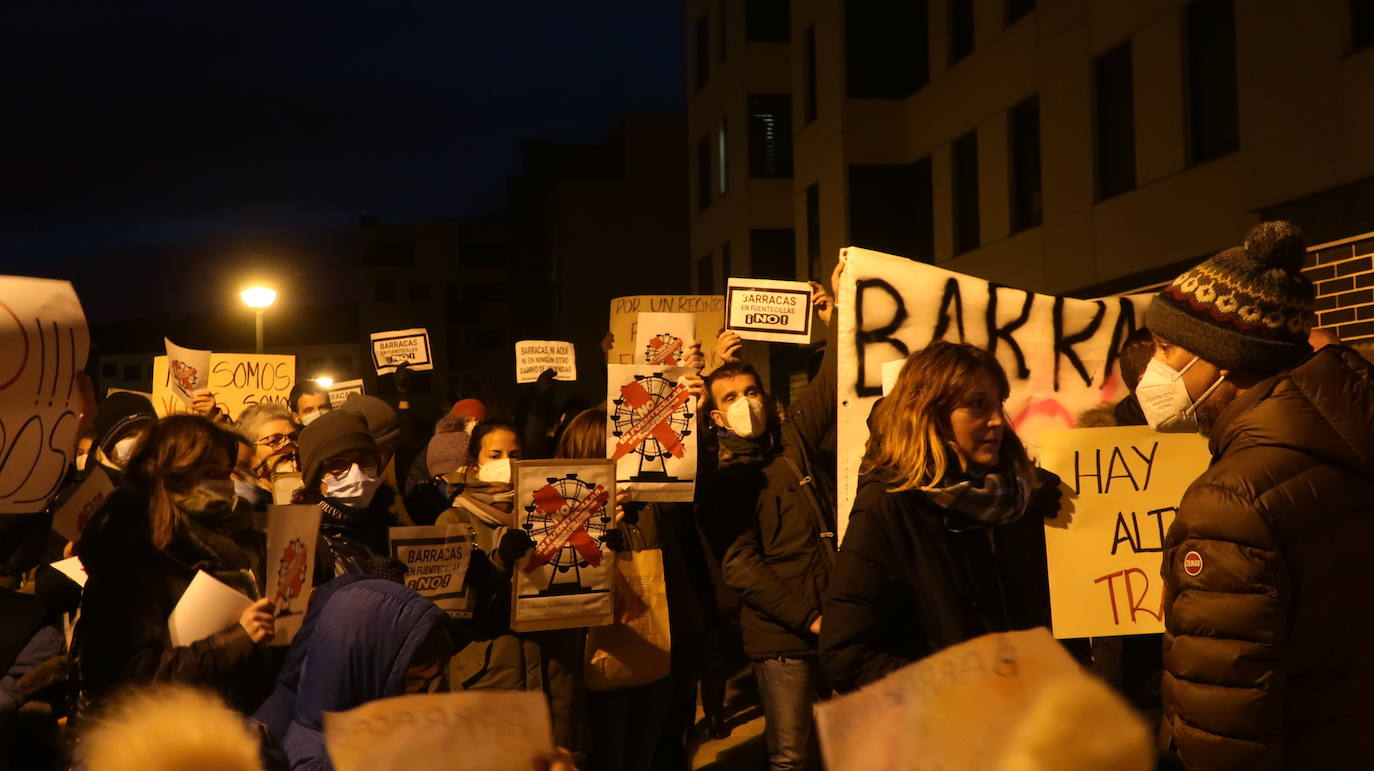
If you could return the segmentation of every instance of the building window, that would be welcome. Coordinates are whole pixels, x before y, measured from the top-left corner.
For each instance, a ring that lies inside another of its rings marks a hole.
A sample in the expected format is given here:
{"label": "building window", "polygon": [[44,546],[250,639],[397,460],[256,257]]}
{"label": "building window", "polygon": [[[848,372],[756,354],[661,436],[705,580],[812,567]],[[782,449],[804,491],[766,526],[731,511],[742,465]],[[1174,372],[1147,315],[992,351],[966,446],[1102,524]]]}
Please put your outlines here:
{"label": "building window", "polygon": [[1349,6],[1352,50],[1357,52],[1374,44],[1374,0],[1350,0]]}
{"label": "building window", "polygon": [[694,27],[695,49],[695,88],[699,91],[709,82],[710,70],[708,20],[707,16],[703,14],[696,22]]}
{"label": "building window", "polygon": [[749,160],[750,176],[757,178],[791,178],[793,167],[790,94],[769,94],[765,95],[752,95],[748,96],[749,122]]}
{"label": "building window", "polygon": [[101,368],[101,378],[115,378],[117,374],[117,365],[112,363],[102,363]]}
{"label": "building window", "polygon": [[954,233],[954,250],[956,254],[965,252],[978,247],[980,243],[979,195],[977,134],[976,130],[963,135],[953,143],[953,204],[955,224]]}
{"label": "building window", "polygon": [[1014,23],[1034,10],[1036,6],[1035,0],[1005,0],[1004,10],[1005,26],[1010,26]]}
{"label": "building window", "polygon": [[819,192],[818,183],[813,183],[807,187],[805,196],[806,228],[808,268],[811,277],[820,277],[822,263],[821,258],[821,229]]}
{"label": "building window", "polygon": [[127,381],[139,381],[142,377],[142,370],[141,365],[134,364],[136,365],[125,365],[123,368],[123,379]]}
{"label": "building window", "polygon": [[394,302],[397,297],[396,285],[392,282],[386,281],[378,281],[374,287],[374,298],[376,302]]}
{"label": "building window", "polygon": [[1132,46],[1129,40],[1095,59],[1096,162],[1097,200],[1103,200],[1134,189],[1136,184],[1134,128]]}
{"label": "building window", "polygon": [[795,280],[795,237],[794,230],[789,228],[781,229],[750,229],[750,277],[783,280]]}
{"label": "building window", "polygon": [[697,142],[697,190],[698,196],[697,200],[698,212],[705,211],[710,205],[712,199],[710,173],[711,165],[709,137],[703,135]]}
{"label": "building window", "polygon": [[722,115],[719,123],[717,135],[717,160],[718,192],[723,195],[728,190],[728,132],[727,117]]}
{"label": "building window", "polygon": [[730,242],[727,241],[722,244],[721,251],[721,257],[722,275],[721,282],[722,292],[727,283],[732,274],[731,253]]}
{"label": "building window", "polygon": [[950,46],[949,63],[952,65],[966,57],[973,52],[975,43],[975,25],[974,4],[973,0],[950,0],[949,9],[949,26]]}
{"label": "building window", "polygon": [[1237,91],[1236,40],[1233,0],[1201,0],[1187,6],[1185,12],[1189,149],[1189,165],[1205,162],[1236,151],[1239,143]]}
{"label": "building window", "polygon": [[790,41],[790,19],[789,0],[746,0],[745,9],[745,21],[746,41],[751,43],[764,42],[780,42],[785,43]]}
{"label": "building window", "polygon": [[1038,97],[1032,97],[1012,108],[1009,119],[1011,170],[1012,230],[1016,232],[1040,225],[1043,219],[1041,166],[1040,123]]}
{"label": "building window", "polygon": [[848,169],[849,189],[849,242],[862,247],[919,260],[929,260],[933,234],[930,192],[930,162],[926,159],[916,164],[852,165]]}
{"label": "building window", "polygon": [[846,86],[848,98],[877,98],[898,99],[908,97],[929,82],[929,34],[927,1],[919,0],[895,4],[881,4],[866,0],[846,0],[844,7]]}
{"label": "building window", "polygon": [[727,58],[727,4],[726,0],[720,0],[717,7],[718,18],[718,63],[723,64]]}
{"label": "building window", "polygon": [[409,298],[411,302],[426,303],[430,301],[430,285],[426,282],[410,282],[409,287]]}
{"label": "building window", "polygon": [[816,120],[818,113],[815,25],[811,25],[805,32],[804,41],[804,76],[805,80],[804,105],[804,125]]}
{"label": "building window", "polygon": [[713,260],[709,255],[700,259],[697,264],[697,292],[700,294],[709,294],[713,292],[714,288],[714,267]]}

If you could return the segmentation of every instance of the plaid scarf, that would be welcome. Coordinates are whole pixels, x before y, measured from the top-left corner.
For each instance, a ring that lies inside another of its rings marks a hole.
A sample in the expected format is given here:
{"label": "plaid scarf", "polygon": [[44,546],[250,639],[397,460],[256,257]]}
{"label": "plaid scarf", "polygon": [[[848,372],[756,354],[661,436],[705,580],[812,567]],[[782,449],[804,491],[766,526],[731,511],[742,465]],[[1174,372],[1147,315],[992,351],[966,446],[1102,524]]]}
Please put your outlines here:
{"label": "plaid scarf", "polygon": [[984,525],[999,525],[1017,521],[1025,512],[1029,502],[1030,490],[1028,483],[1016,474],[1007,471],[989,473],[980,479],[964,476],[961,480],[945,486],[932,486],[920,488],[932,502],[940,506],[963,514]]}

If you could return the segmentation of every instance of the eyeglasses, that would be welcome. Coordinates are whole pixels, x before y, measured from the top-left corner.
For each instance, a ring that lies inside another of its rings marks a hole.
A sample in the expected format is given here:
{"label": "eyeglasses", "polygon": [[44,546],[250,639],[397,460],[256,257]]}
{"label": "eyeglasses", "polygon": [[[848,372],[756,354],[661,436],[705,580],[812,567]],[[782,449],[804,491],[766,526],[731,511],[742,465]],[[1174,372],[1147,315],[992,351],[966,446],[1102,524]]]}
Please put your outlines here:
{"label": "eyeglasses", "polygon": [[265,446],[277,449],[289,443],[293,443],[297,440],[298,432],[293,431],[287,434],[275,433],[258,439],[255,444],[259,446]]}
{"label": "eyeglasses", "polygon": [[355,465],[362,471],[366,472],[373,476],[377,474],[376,468],[369,464],[361,464],[351,460],[346,463],[340,461],[329,464],[325,469],[325,473],[341,481],[346,481]]}

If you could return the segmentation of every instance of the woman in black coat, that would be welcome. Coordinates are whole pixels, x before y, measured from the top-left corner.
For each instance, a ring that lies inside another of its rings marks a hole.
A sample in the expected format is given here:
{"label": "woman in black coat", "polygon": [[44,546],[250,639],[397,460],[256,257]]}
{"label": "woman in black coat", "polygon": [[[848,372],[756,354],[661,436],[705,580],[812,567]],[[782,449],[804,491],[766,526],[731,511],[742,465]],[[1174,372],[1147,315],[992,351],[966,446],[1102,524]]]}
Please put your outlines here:
{"label": "woman in black coat", "polygon": [[939,341],[909,357],[891,394],[876,406],[848,529],[824,598],[821,649],[823,666],[833,685],[841,692],[852,690],[932,653],[983,634],[1049,624],[1049,611],[1042,520],[1031,500],[1056,491],[1036,492],[1036,474],[1003,409],[1010,384],[994,356],[973,346]]}

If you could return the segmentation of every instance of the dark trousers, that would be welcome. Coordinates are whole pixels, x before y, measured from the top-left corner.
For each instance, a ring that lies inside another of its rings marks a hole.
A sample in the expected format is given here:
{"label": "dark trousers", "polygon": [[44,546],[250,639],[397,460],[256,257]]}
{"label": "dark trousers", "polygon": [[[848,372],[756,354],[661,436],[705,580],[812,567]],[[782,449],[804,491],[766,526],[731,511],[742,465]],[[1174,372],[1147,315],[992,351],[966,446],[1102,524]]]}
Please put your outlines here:
{"label": "dark trousers", "polygon": [[770,767],[774,771],[790,771],[802,769],[817,769],[821,767],[812,707],[814,703],[830,694],[817,657],[800,658],[774,658],[754,661],[752,665],[763,705],[765,718],[765,735]]}
{"label": "dark trousers", "polygon": [[666,677],[658,681],[642,686],[606,691],[588,691],[587,705],[598,735],[591,745],[585,767],[589,771],[649,771],[655,767],[653,757],[670,703],[673,687],[672,678]]}

